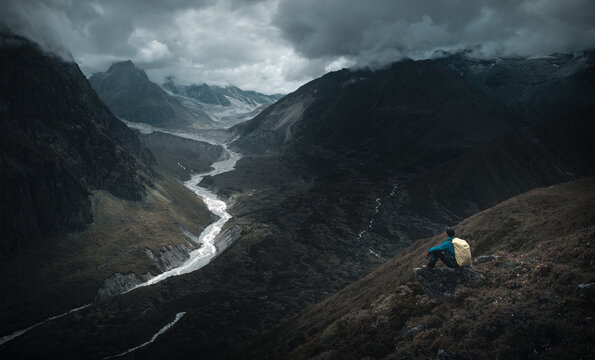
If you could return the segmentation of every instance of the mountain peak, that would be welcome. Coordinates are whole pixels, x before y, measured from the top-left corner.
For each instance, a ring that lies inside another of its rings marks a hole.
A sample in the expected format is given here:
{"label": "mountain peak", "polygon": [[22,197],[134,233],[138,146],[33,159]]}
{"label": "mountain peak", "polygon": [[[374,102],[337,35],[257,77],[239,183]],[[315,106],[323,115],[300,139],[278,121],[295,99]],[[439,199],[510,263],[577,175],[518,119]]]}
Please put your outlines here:
{"label": "mountain peak", "polygon": [[125,75],[129,75],[133,74],[138,77],[144,80],[148,80],[148,76],[144,70],[138,67],[130,60],[125,61],[117,62],[111,65],[108,69],[106,73],[110,75],[113,74],[120,76]]}
{"label": "mountain peak", "polygon": [[116,69],[131,68],[138,69],[134,63],[129,59],[128,60],[117,62],[112,64],[108,70],[108,71],[112,69]]}

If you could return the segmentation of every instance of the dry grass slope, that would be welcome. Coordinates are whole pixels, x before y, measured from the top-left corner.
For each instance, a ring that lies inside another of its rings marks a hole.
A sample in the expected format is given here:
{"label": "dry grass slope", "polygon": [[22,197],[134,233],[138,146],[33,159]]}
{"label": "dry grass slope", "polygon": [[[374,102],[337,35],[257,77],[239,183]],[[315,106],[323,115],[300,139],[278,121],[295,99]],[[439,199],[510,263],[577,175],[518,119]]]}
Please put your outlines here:
{"label": "dry grass slope", "polygon": [[453,296],[442,300],[428,298],[414,279],[412,269],[424,263],[426,250],[443,240],[442,235],[420,240],[366,277],[288,320],[251,347],[250,358],[325,359],[359,359],[363,358],[416,359],[435,358],[440,348],[461,358],[486,359],[496,358],[577,359],[595,358],[593,318],[593,296],[576,291],[578,284],[595,282],[593,263],[595,235],[595,179],[590,178],[532,190],[466,219],[455,227],[458,235],[470,243],[474,257],[491,253],[501,256],[496,262],[475,265],[475,269],[485,275],[483,279],[458,288]]}

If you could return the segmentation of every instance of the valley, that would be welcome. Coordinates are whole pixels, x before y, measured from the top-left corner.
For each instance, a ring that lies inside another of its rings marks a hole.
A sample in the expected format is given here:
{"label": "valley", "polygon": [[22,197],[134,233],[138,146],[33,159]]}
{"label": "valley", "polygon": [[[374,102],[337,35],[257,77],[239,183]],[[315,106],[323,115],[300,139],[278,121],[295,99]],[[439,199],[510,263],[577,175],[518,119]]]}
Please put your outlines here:
{"label": "valley", "polygon": [[[204,359],[427,358],[445,351],[483,360],[494,350],[504,358],[561,355],[565,346],[574,346],[574,358],[594,353],[587,341],[593,299],[575,289],[592,283],[593,178],[595,174],[593,52],[538,59],[476,60],[459,53],[422,61],[405,58],[383,67],[333,70],[284,96],[245,91],[231,86],[179,85],[171,78],[159,86],[133,61],[118,62],[86,79],[76,64],[47,53],[25,38],[3,33],[5,50],[0,57],[0,69],[8,80],[0,83],[2,187],[15,190],[2,192],[2,249],[1,257],[0,354],[3,358],[139,358],[148,359],[200,357]],[[444,226],[452,226],[471,243],[474,256],[496,254],[500,260],[473,268],[490,276],[458,289],[451,299],[437,300],[424,295],[411,270],[424,263],[423,253],[442,238]],[[464,352],[436,337],[463,338]],[[554,319],[566,306],[569,327]],[[483,310],[498,296],[494,311]],[[547,339],[525,347],[533,338]]]}

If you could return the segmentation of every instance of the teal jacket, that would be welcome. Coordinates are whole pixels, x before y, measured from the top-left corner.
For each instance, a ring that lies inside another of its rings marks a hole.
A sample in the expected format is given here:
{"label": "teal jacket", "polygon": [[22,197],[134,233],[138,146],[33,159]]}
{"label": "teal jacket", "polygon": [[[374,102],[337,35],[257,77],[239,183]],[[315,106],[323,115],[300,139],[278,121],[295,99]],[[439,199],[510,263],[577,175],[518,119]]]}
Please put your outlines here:
{"label": "teal jacket", "polygon": [[454,247],[451,241],[455,238],[453,237],[449,237],[445,242],[440,245],[433,247],[428,251],[431,255],[432,252],[440,251],[444,251],[448,258],[456,261],[455,258],[455,254]]}

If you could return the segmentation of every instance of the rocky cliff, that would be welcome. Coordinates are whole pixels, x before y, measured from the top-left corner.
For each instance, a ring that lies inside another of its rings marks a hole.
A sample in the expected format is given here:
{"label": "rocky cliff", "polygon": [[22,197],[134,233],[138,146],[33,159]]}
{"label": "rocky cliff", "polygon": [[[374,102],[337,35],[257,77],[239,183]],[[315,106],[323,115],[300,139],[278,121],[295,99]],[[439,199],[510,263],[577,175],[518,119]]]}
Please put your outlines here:
{"label": "rocky cliff", "polygon": [[153,162],[152,155],[141,144],[133,132],[115,117],[95,93],[75,63],[45,53],[36,45],[23,38],[2,33],[0,60],[0,178],[0,230],[2,234],[0,252],[6,253],[28,246],[43,236],[48,236],[63,230],[78,228],[92,220],[89,190],[104,189],[123,199],[140,200],[145,192],[145,185],[151,183],[149,170],[145,166]]}

